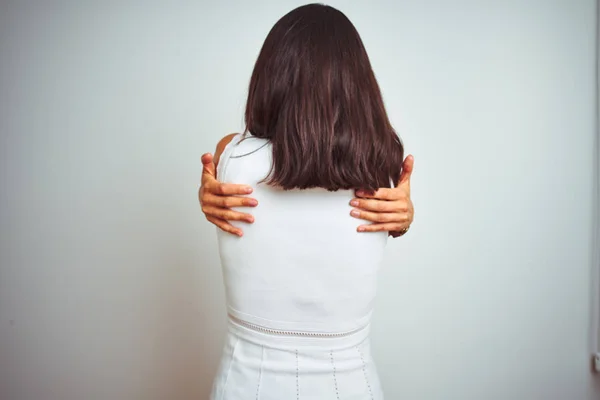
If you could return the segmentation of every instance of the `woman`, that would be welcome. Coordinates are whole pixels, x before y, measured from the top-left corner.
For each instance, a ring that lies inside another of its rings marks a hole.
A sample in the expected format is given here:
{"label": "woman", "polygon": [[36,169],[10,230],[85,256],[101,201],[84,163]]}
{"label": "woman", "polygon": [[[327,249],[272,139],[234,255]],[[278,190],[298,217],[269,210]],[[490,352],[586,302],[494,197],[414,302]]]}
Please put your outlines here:
{"label": "woman", "polygon": [[[245,116],[246,133],[226,136],[219,144],[216,152],[217,176],[224,183],[235,182],[254,187],[253,195],[261,205],[253,210],[257,222],[247,227],[242,238],[218,231],[219,246],[226,290],[229,319],[228,334],[222,359],[213,387],[212,399],[383,399],[378,375],[370,354],[369,325],[375,294],[377,273],[387,238],[386,232],[358,233],[349,214],[354,190],[373,191],[379,188],[389,188],[401,180],[402,143],[389,123],[379,89],[362,42],[353,25],[340,11],[328,6],[314,4],[296,8],[279,20],[269,33],[259,55],[251,78]],[[230,225],[239,230],[240,222],[232,220]],[[286,234],[279,234],[281,224],[286,225]]]}

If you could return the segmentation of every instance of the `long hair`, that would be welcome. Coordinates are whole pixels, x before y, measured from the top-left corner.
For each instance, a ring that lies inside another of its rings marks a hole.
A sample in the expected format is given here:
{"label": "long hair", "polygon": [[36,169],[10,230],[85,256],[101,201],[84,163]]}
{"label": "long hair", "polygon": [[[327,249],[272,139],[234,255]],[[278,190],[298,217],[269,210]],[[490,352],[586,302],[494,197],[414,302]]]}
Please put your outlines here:
{"label": "long hair", "polygon": [[400,176],[403,158],[403,144],[389,122],[378,84],[362,41],[354,26],[342,12],[328,5],[310,4],[296,8],[281,18],[270,31],[261,49],[251,77],[245,113],[246,131],[257,137],[269,139],[272,144],[273,162],[269,175],[262,181],[285,189],[321,187],[333,191],[341,189],[358,189],[375,190],[381,187],[390,187],[390,179],[396,183]]}

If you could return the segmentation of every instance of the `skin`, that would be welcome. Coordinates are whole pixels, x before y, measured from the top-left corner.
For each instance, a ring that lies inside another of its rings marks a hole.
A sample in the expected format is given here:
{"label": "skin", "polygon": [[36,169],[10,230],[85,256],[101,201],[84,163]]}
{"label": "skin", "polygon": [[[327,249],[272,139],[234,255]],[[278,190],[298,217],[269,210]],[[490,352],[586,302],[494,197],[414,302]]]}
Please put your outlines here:
{"label": "skin", "polygon": [[[396,237],[413,222],[414,214],[414,209],[410,196],[410,181],[414,165],[414,159],[413,155],[408,155],[403,162],[402,174],[395,188],[382,188],[373,193],[356,192],[356,197],[349,202],[352,207],[350,214],[357,219],[373,222],[368,224],[359,225],[356,231],[363,232],[388,231],[391,236]],[[243,231],[231,225],[228,221],[242,221],[253,224],[254,219],[252,215],[231,210],[232,207],[254,207],[258,205],[257,200],[249,197],[253,190],[251,186],[226,183],[222,183],[217,180],[216,171],[220,155],[227,144],[235,134],[225,136],[218,144],[214,156],[208,152],[202,156],[203,170],[201,184],[198,195],[202,210],[207,220],[225,231],[243,237]]]}

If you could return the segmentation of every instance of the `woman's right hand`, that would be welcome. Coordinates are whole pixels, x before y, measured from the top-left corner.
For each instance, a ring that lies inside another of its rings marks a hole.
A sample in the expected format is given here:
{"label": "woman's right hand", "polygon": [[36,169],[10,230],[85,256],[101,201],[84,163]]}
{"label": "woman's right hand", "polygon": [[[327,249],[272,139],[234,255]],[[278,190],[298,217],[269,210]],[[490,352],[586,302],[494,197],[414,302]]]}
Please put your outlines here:
{"label": "woman's right hand", "polygon": [[216,177],[216,168],[212,154],[207,153],[202,156],[203,170],[200,189],[198,194],[199,200],[202,210],[207,220],[227,232],[241,236],[243,235],[242,230],[231,225],[228,221],[242,221],[250,223],[254,222],[254,218],[251,214],[243,213],[231,210],[232,207],[253,207],[258,204],[257,200],[246,196],[252,192],[252,187],[245,185],[232,184],[219,182]]}

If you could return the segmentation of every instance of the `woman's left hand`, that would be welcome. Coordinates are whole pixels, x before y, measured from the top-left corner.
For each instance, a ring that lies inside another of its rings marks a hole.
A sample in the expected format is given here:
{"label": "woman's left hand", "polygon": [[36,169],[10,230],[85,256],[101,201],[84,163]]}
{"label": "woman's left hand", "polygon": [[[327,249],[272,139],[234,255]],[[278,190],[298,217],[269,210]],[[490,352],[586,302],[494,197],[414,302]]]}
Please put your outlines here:
{"label": "woman's left hand", "polygon": [[368,193],[360,190],[356,192],[356,197],[349,204],[354,207],[351,211],[351,216],[373,222],[374,223],[361,225],[356,229],[360,232],[388,231],[391,236],[396,237],[402,234],[410,225],[413,221],[414,213],[414,208],[410,196],[410,180],[414,164],[414,156],[408,155],[403,163],[402,173],[399,182],[395,188],[380,188],[374,193]]}

